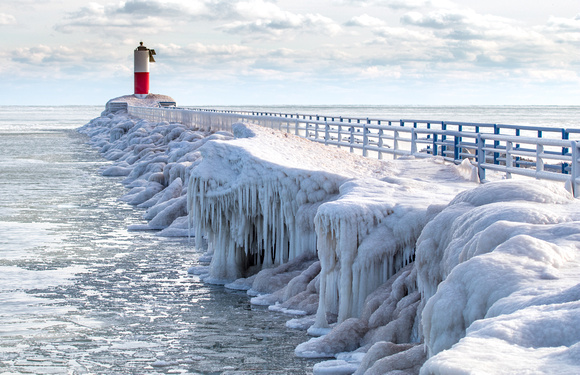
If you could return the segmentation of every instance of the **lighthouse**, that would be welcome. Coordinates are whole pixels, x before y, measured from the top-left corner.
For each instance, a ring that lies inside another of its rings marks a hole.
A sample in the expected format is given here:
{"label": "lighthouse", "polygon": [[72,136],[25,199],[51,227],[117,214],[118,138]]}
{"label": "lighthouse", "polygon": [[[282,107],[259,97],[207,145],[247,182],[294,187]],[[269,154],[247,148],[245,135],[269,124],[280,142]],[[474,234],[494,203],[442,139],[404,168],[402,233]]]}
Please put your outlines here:
{"label": "lighthouse", "polygon": [[153,56],[156,54],[154,49],[149,49],[143,45],[142,41],[140,44],[134,51],[134,93],[137,98],[145,98],[149,93],[149,68],[150,62],[155,62]]}

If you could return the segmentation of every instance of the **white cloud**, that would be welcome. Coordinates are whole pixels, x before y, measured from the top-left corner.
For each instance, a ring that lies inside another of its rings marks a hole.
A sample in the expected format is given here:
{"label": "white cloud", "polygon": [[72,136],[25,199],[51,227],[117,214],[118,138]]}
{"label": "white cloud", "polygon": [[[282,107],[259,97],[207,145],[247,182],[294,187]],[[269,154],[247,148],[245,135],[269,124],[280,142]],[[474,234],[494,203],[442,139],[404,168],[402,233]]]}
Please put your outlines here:
{"label": "white cloud", "polygon": [[[126,65],[119,62],[123,60],[123,53],[118,51],[114,46],[105,43],[100,46],[102,50],[97,50],[91,45],[51,46],[43,44],[30,47],[22,47],[7,51],[1,56],[2,60],[0,72],[10,72],[11,76],[50,78],[77,78],[81,76],[100,76],[107,77],[115,74],[120,71],[133,71]],[[106,54],[102,53],[103,50],[108,52]]]}
{"label": "white cloud", "polygon": [[402,74],[399,67],[395,68],[396,69],[376,66],[370,66],[363,69],[360,73],[360,77],[368,79],[385,78],[393,78],[397,79],[401,78]]}
{"label": "white cloud", "polygon": [[576,43],[580,42],[580,13],[573,18],[550,17],[545,27],[539,29],[539,31],[553,36],[557,41],[562,42]]}
{"label": "white cloud", "polygon": [[409,10],[427,8],[453,8],[457,6],[454,2],[447,0],[336,0],[337,3],[356,6],[369,7],[386,7],[395,10]]}
{"label": "white cloud", "polygon": [[353,17],[344,25],[350,26],[369,27],[373,28],[376,27],[381,27],[386,25],[386,22],[384,20],[371,16],[367,14],[362,15]]}
{"label": "white cloud", "polygon": [[174,30],[182,25],[187,21],[202,16],[208,16],[212,14],[204,3],[194,1],[187,5],[183,5],[179,3],[154,0],[130,0],[123,2],[103,5],[99,3],[91,2],[76,11],[68,12],[64,20],[55,25],[55,30],[66,33],[70,33],[80,30],[104,34],[116,33],[120,35],[126,30],[146,34],[155,34],[165,31]]}
{"label": "white cloud", "polygon": [[55,48],[44,45],[37,45],[39,46],[31,47],[19,48],[13,51],[11,57],[12,60],[21,63],[34,65],[47,64],[55,62],[64,63],[78,62],[81,61],[82,55],[77,51],[67,47],[61,46]]}
{"label": "white cloud", "polygon": [[206,69],[214,71],[218,69],[228,69],[233,72],[238,72],[240,67],[245,67],[253,63],[263,52],[253,49],[249,47],[236,44],[204,44],[197,42],[182,47],[174,44],[156,46],[156,50],[159,56],[163,56],[163,59],[158,59],[167,66],[171,66],[172,69]]}
{"label": "white cloud", "polygon": [[267,37],[275,39],[282,38],[293,38],[297,33],[314,32],[329,36],[335,36],[339,34],[342,29],[340,25],[330,18],[319,14],[299,14],[283,10],[274,4],[268,3],[261,1],[256,1],[252,2],[240,2],[235,7],[237,13],[245,19],[221,25],[220,29],[228,33],[235,34],[253,35],[255,37]]}
{"label": "white cloud", "polygon": [[13,15],[4,13],[0,13],[0,26],[5,25],[11,25],[16,24],[16,19]]}
{"label": "white cloud", "polygon": [[462,12],[456,11],[435,11],[437,12],[432,12],[427,15],[417,12],[409,12],[402,16],[401,21],[403,24],[438,29],[442,29],[452,27],[463,26],[468,23],[468,16]]}
{"label": "white cloud", "polygon": [[[213,22],[212,28],[231,34],[242,34],[251,38],[264,38],[276,39],[284,37],[293,38],[296,33],[317,33],[329,36],[336,36],[342,31],[341,26],[330,18],[317,13],[296,13],[284,10],[273,2],[264,0],[246,0],[238,1],[216,0],[196,0],[189,2],[183,2],[155,0],[131,0],[114,4],[89,3],[75,11],[67,13],[66,18],[54,26],[56,30],[65,33],[71,33],[77,30],[100,34],[119,35],[128,32],[150,35],[165,32],[178,32],[180,28],[186,28],[192,23],[199,21]],[[215,25],[217,20],[228,22],[221,25]]]}

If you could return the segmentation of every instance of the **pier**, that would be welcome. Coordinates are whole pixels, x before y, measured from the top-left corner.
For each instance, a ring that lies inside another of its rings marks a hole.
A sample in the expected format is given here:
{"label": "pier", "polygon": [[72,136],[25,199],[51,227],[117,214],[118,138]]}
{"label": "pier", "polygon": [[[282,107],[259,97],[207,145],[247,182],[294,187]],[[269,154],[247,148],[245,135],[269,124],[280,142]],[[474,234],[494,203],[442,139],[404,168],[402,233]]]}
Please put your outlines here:
{"label": "pier", "polygon": [[[162,108],[152,97],[136,103],[129,96],[126,109],[115,110],[108,104],[104,114],[81,129],[107,158],[116,162],[102,173],[108,176],[127,176],[123,181],[131,189],[122,200],[146,209],[147,224],[130,225],[129,230],[160,230],[159,234],[195,236],[195,250],[203,262],[187,269],[209,284],[222,284],[228,289],[249,291],[250,304],[268,306],[270,310],[297,315],[286,323],[288,327],[305,330],[314,337],[298,345],[293,353],[300,358],[336,359],[317,363],[313,368],[316,375],[340,368],[343,373],[388,373],[387,369],[443,374],[449,372],[449,358],[465,358],[477,351],[499,363],[513,364],[504,353],[523,347],[539,348],[524,355],[512,372],[538,368],[535,357],[550,365],[577,370],[577,363],[561,361],[560,350],[572,352],[578,336],[569,323],[569,316],[577,316],[577,297],[570,303],[569,294],[578,284],[579,203],[570,193],[576,181],[577,133],[548,128],[433,121],[381,120],[295,114],[247,113],[181,108]],[[505,323],[514,328],[508,337],[487,334]],[[571,334],[553,338],[544,334],[557,330]],[[513,171],[541,179],[518,178]],[[518,338],[521,331],[526,331],[524,343]],[[562,183],[547,180],[567,181],[568,192]],[[487,358],[476,366],[488,366]]]}
{"label": "pier", "polygon": [[309,114],[297,114],[245,111],[221,111],[208,109],[168,107],[164,108],[130,106],[126,107],[130,115],[152,121],[167,121],[210,130],[231,130],[232,123],[247,122],[293,134],[317,142],[345,149],[364,156],[382,159],[387,155],[392,158],[409,157],[423,158],[433,156],[439,156],[450,162],[458,164],[467,159],[478,168],[478,179],[483,182],[486,178],[486,170],[503,172],[506,178],[511,178],[513,174],[547,180],[564,182],[567,188],[576,198],[580,197],[580,129],[572,128],[544,127],[518,125],[406,119],[386,119],[320,116]]}

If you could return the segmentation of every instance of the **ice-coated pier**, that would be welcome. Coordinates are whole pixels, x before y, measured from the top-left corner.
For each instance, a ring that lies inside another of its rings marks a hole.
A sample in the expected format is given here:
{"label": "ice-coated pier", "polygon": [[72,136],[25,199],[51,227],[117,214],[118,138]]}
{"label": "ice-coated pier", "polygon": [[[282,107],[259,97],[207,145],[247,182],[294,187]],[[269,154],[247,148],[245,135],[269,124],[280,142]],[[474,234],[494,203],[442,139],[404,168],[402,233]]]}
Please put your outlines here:
{"label": "ice-coated pier", "polygon": [[129,229],[158,229],[161,236],[192,235],[209,266],[191,269],[208,282],[224,284],[229,288],[247,290],[255,304],[269,305],[271,310],[290,314],[287,326],[307,330],[314,338],[296,347],[296,356],[322,359],[313,369],[318,374],[576,373],[580,372],[580,205],[561,183],[522,178],[507,180],[488,174],[488,183],[478,183],[476,168],[468,162],[457,165],[437,156],[420,159],[409,157],[386,161],[366,158],[282,132],[242,122],[234,124],[230,131],[209,132],[205,128],[173,122],[154,122],[130,116],[124,109],[110,108],[79,130],[115,164],[102,173],[123,177],[130,190],[124,198],[128,203],[146,208],[147,225]]}

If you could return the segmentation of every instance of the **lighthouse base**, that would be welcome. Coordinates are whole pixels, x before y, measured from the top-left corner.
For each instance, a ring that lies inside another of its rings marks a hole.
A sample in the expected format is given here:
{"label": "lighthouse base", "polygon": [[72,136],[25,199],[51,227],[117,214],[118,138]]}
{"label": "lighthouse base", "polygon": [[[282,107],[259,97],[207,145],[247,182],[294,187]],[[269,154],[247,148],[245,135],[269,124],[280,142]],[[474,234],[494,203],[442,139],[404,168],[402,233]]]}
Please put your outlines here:
{"label": "lighthouse base", "polygon": [[149,95],[147,94],[134,94],[134,96],[140,99],[144,99]]}

